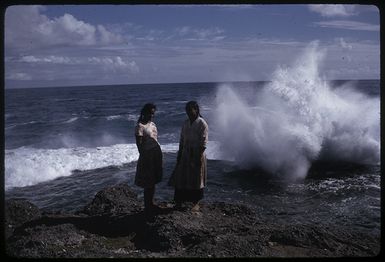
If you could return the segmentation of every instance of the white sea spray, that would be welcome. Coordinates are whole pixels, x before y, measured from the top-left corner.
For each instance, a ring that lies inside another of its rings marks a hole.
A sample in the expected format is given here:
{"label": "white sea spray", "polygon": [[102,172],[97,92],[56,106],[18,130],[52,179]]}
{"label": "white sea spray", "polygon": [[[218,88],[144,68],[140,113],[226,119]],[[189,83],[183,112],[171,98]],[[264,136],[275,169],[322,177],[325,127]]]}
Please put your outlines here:
{"label": "white sea spray", "polygon": [[[78,170],[83,171],[112,166],[120,166],[138,160],[139,154],[135,144],[117,144],[109,146],[102,146],[89,148],[85,147],[75,147],[52,149],[42,149],[26,147],[22,147],[14,149],[5,150],[5,190],[15,187],[21,187],[33,185],[46,181],[52,180],[59,177],[71,175],[73,170]],[[162,153],[176,153],[179,147],[178,143],[161,144]],[[218,145],[214,142],[209,142],[207,153],[207,157],[211,159],[216,159],[216,154]]]}
{"label": "white sea spray", "polygon": [[330,161],[345,161],[364,164],[378,164],[380,160],[380,114],[379,99],[369,97],[356,91],[347,84],[341,88],[333,89],[319,74],[319,68],[324,54],[324,50],[319,50],[317,42],[312,42],[303,53],[290,67],[280,67],[273,73],[272,80],[257,92],[237,88],[229,84],[225,84],[218,87],[214,104],[215,110],[212,128],[217,131],[223,157],[232,158],[239,165],[245,168],[259,167],[273,174],[277,174],[286,179],[301,179],[305,178],[312,162],[320,158]]}

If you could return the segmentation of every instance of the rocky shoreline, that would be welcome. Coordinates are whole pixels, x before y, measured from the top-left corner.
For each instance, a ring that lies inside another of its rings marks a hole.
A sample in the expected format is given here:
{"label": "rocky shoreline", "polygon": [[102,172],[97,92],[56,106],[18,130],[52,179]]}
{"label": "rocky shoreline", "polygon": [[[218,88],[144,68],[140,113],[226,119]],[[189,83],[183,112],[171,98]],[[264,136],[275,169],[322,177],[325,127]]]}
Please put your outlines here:
{"label": "rocky shoreline", "polygon": [[56,213],[57,214],[45,213],[28,201],[12,199],[5,201],[5,252],[8,257],[17,258],[133,258],[192,257],[206,258],[213,257],[374,257],[380,254],[380,238],[361,232],[343,229],[333,225],[327,228],[315,225],[283,225],[263,222],[251,208],[243,205],[220,202],[203,203],[200,212],[192,212],[188,210],[176,211],[168,203],[159,203],[163,207],[151,219],[144,215],[141,201],[138,200],[136,194],[125,184],[120,184],[98,192],[92,202],[74,214]]}

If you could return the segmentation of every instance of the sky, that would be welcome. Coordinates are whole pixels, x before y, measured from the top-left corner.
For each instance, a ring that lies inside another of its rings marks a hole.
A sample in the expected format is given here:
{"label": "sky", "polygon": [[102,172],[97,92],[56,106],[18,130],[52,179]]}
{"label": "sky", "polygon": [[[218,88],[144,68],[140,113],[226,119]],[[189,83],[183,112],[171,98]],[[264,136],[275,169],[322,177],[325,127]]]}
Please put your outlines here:
{"label": "sky", "polygon": [[5,11],[4,30],[5,88],[52,87],[156,83],[251,81],[268,81],[277,67],[290,65],[310,43],[317,41],[320,49],[326,51],[319,73],[327,80],[344,79],[380,79],[380,20],[379,11],[376,6],[366,5],[293,5],[239,5],[83,5],[9,6]]}

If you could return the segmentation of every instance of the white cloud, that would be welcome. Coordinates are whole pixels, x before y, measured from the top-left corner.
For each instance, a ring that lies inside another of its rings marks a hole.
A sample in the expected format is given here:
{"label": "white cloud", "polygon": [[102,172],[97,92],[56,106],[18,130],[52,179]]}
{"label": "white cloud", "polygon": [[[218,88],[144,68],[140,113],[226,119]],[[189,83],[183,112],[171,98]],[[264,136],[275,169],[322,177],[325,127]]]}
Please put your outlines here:
{"label": "white cloud", "polygon": [[130,61],[132,62],[129,62],[127,66],[128,66],[132,73],[136,73],[136,74],[140,72],[138,71],[140,71],[138,66],[137,65],[135,61]]}
{"label": "white cloud", "polygon": [[161,30],[157,30],[151,29],[153,30],[149,30],[145,36],[137,37],[136,36],[136,40],[152,41],[156,40],[160,40],[164,37],[162,36],[164,32]]}
{"label": "white cloud", "polygon": [[196,30],[195,32],[199,38],[204,39],[206,39],[215,36],[215,37],[223,33],[225,31],[218,28],[207,28],[209,29],[204,29]]}
{"label": "white cloud", "polygon": [[192,31],[192,29],[191,28],[187,26],[182,26],[184,27],[180,27],[176,29],[177,33],[181,36],[184,36]]}
{"label": "white cloud", "polygon": [[131,73],[137,73],[139,72],[139,68],[136,63],[135,61],[126,61],[119,56],[115,56],[117,57],[93,57],[89,58],[85,61],[87,65],[88,64],[101,65],[106,70],[127,70]]}
{"label": "white cloud", "polygon": [[380,26],[378,25],[360,22],[355,21],[343,20],[335,20],[331,21],[327,21],[315,22],[313,23],[317,26],[328,28],[343,29],[349,30],[366,31],[378,31],[380,30]]}
{"label": "white cloud", "polygon": [[356,15],[355,8],[355,6],[353,5],[332,4],[312,4],[308,6],[308,7],[310,11],[318,13],[322,16],[327,17],[341,16],[344,17],[355,15]]}
{"label": "white cloud", "polygon": [[28,80],[32,80],[32,78],[29,74],[25,73],[11,73],[7,75],[6,76],[5,78],[9,80],[19,80],[23,81]]}
{"label": "white cloud", "polygon": [[293,47],[297,47],[304,46],[304,43],[302,42],[291,39],[284,39],[286,40],[275,38],[256,38],[254,37],[247,40],[247,41],[251,43],[265,45],[278,45],[288,47],[292,46]]}
{"label": "white cloud", "polygon": [[224,39],[225,38],[224,34],[223,36],[224,30],[217,27],[205,28],[194,28],[187,26],[182,26],[184,27],[179,27],[175,29],[176,35],[186,40],[200,40],[215,41]]}
{"label": "white cloud", "polygon": [[221,8],[224,10],[234,11],[238,11],[254,9],[254,8],[258,7],[257,5],[245,4],[224,4],[220,5],[221,4],[217,5],[213,5],[213,6]]}
{"label": "white cloud", "polygon": [[37,29],[38,28],[41,34],[40,35],[49,41],[53,44],[69,44],[73,43],[76,45],[92,45],[96,44],[96,34],[95,36],[96,29],[95,27],[87,23],[78,20],[70,14],[65,14],[61,17],[53,20],[48,20],[43,23],[38,25]]}
{"label": "white cloud", "polygon": [[43,64],[50,64],[73,65],[79,65],[88,66],[92,65],[101,66],[105,71],[112,70],[116,71],[117,70],[127,70],[131,73],[139,73],[139,68],[135,61],[128,61],[120,56],[100,57],[92,56],[94,57],[76,57],[78,58],[73,57],[57,56],[52,55],[48,56],[37,56],[27,55],[29,56],[24,56],[19,59],[18,62],[30,63]]}
{"label": "white cloud", "polygon": [[57,56],[35,57],[37,56],[27,55],[29,56],[24,56],[20,58],[19,62],[32,63],[44,63],[63,64],[77,64],[77,62],[72,59],[67,57]]}
{"label": "white cloud", "polygon": [[122,36],[108,31],[104,26],[100,25],[96,26],[77,19],[72,14],[64,14],[63,16],[51,19],[41,13],[45,9],[40,6],[11,6],[6,10],[5,19],[5,46],[11,48],[35,48],[60,45],[75,46],[80,46],[101,45],[122,43],[123,39]]}
{"label": "white cloud", "polygon": [[347,43],[344,39],[345,38],[340,37],[342,38],[338,38],[337,40],[342,48],[345,49],[352,50],[353,46],[352,45]]}

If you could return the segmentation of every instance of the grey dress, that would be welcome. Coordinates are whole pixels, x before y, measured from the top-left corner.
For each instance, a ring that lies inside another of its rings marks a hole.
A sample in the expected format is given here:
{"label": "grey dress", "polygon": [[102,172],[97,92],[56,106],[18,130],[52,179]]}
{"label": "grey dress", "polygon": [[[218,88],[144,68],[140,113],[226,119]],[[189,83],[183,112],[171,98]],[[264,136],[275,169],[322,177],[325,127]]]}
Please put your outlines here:
{"label": "grey dress", "polygon": [[205,151],[201,156],[201,151],[202,147],[206,148],[208,140],[208,126],[206,122],[203,118],[199,117],[191,124],[189,118],[185,121],[182,127],[180,138],[178,155],[180,159],[169,182],[169,184],[178,189],[188,189],[190,190],[201,189],[206,186],[207,174],[207,161]]}

